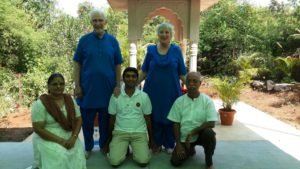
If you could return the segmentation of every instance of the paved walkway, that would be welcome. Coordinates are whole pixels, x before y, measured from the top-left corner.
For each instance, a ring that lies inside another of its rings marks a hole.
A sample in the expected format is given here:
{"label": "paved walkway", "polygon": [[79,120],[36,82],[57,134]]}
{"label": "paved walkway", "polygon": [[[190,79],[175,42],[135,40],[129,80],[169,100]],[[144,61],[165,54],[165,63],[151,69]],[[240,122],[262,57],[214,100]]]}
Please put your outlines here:
{"label": "paved walkway", "polygon": [[[217,136],[217,145],[214,157],[214,163],[215,169],[300,169],[300,131],[291,126],[279,121],[268,115],[244,103],[240,102],[233,107],[236,108],[237,112],[233,126],[223,126],[218,123],[215,129]],[[0,143],[0,169],[24,169],[31,165],[32,157],[32,152],[31,137],[20,143],[5,142]],[[91,157],[87,162],[88,169],[111,169],[105,157],[95,148]],[[163,152],[153,156],[150,165],[144,169],[170,169],[174,168],[169,163],[170,155]],[[196,155],[185,163],[181,168],[188,169],[205,169],[203,149],[198,146]],[[134,169],[139,168],[133,163],[131,158],[128,158],[119,169]],[[222,103],[219,101],[215,101],[216,106],[218,109]]]}

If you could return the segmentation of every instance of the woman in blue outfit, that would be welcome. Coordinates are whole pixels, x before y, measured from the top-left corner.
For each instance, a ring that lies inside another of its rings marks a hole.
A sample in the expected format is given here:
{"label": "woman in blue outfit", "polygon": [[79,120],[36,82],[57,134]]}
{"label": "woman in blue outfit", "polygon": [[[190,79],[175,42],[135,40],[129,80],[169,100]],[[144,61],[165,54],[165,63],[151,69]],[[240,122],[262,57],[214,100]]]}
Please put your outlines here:
{"label": "woman in blue outfit", "polygon": [[143,81],[145,78],[145,82],[143,90],[149,95],[153,107],[152,116],[152,122],[155,145],[153,146],[156,147],[152,152],[157,152],[161,150],[162,146],[165,148],[168,153],[172,152],[174,147],[175,141],[173,132],[172,123],[166,118],[169,112],[171,107],[176,99],[181,95],[180,78],[184,84],[186,69],[184,62],[181,50],[177,45],[170,43],[174,33],[172,24],[167,23],[163,23],[157,26],[157,35],[160,42],[156,45],[152,45],[148,46],[146,55],[142,66],[142,70],[139,82]]}

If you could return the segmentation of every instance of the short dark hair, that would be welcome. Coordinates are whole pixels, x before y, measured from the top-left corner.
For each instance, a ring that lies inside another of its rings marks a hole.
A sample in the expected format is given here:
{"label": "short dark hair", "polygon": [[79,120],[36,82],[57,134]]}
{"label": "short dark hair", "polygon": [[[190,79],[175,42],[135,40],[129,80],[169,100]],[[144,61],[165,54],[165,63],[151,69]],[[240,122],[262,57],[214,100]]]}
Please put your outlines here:
{"label": "short dark hair", "polygon": [[194,72],[191,72],[187,73],[186,78],[186,80],[189,76],[193,75],[198,77],[200,82],[204,81],[203,80],[202,76],[200,72],[192,71]]}
{"label": "short dark hair", "polygon": [[128,67],[123,71],[123,75],[122,76],[124,80],[124,78],[126,73],[129,72],[134,72],[136,75],[138,79],[139,74],[137,69],[133,67]]}
{"label": "short dark hair", "polygon": [[49,77],[47,82],[47,86],[48,85],[51,83],[54,78],[59,77],[63,79],[64,82],[65,80],[62,74],[60,73],[52,73]]}

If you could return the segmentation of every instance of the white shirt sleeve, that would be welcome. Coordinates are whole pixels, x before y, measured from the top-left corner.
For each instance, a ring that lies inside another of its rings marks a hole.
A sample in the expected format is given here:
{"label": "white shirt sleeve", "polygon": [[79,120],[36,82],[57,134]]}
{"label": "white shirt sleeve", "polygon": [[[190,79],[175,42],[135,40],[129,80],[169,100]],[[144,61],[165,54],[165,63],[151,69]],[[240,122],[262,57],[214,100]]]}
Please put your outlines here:
{"label": "white shirt sleeve", "polygon": [[206,121],[218,121],[218,112],[217,112],[214,104],[212,100],[210,99],[207,100],[206,111]]}
{"label": "white shirt sleeve", "polygon": [[110,99],[109,106],[108,110],[109,114],[114,115],[117,113],[117,105],[116,101],[117,103],[117,98],[112,95]]}

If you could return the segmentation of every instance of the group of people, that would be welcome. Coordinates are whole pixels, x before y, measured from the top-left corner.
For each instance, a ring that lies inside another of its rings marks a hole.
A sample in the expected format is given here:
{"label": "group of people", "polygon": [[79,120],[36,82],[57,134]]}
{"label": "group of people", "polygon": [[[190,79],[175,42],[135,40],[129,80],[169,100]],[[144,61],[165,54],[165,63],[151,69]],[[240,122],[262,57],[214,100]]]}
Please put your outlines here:
{"label": "group of people", "polygon": [[[140,74],[136,68],[128,67],[123,71],[122,78],[125,85],[121,85],[121,66],[123,60],[117,39],[104,30],[107,23],[105,14],[99,10],[92,10],[90,14],[90,21],[95,31],[85,35],[80,38],[74,57],[74,74],[75,88],[74,92],[76,101],[69,95],[64,93],[65,80],[61,74],[55,73],[50,76],[47,84],[49,93],[42,95],[32,106],[32,120],[35,133],[34,142],[35,168],[41,169],[60,168],[69,169],[73,168],[86,169],[86,159],[90,156],[94,146],[93,134],[94,130],[94,119],[98,113],[99,135],[99,145],[101,152],[107,154],[108,160],[113,167],[117,167],[122,164],[128,152],[128,145],[132,148],[133,159],[141,167],[146,167],[151,158],[151,153],[157,153],[163,150],[172,155],[170,161],[173,166],[179,166],[188,158],[196,153],[195,146],[199,145],[203,146],[205,155],[205,162],[208,169],[213,169],[212,157],[216,146],[216,140],[213,128],[219,117],[211,99],[206,95],[198,91],[201,84],[201,75],[197,72],[187,73],[181,50],[177,45],[170,43],[174,33],[173,26],[168,23],[161,23],[157,28],[158,44],[148,46]],[[85,153],[82,148],[78,136],[81,126],[83,130]],[[181,94],[181,82],[187,86],[187,94]],[[145,80],[143,91],[135,87]]]}

